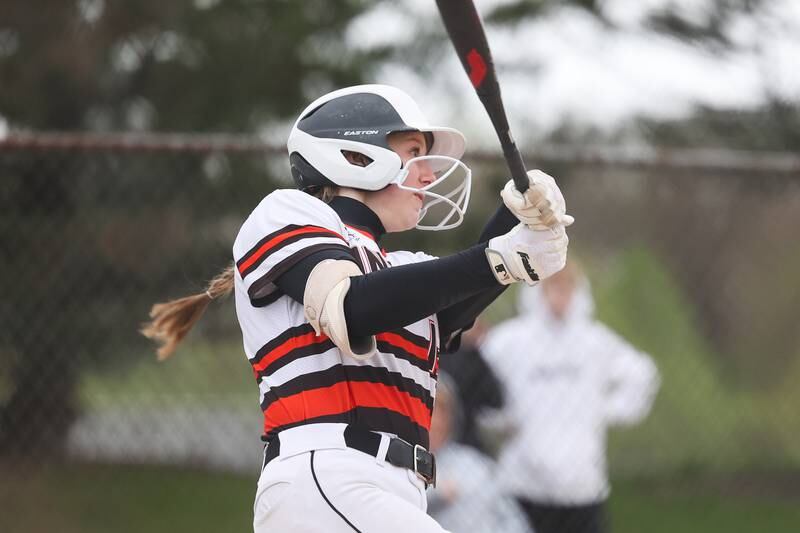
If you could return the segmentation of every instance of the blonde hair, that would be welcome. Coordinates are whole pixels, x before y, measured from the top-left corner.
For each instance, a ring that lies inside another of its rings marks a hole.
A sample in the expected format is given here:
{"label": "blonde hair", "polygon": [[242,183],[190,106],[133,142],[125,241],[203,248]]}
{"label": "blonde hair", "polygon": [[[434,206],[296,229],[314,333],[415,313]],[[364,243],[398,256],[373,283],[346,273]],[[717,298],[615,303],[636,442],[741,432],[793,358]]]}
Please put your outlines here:
{"label": "blonde hair", "polygon": [[339,187],[332,185],[326,185],[307,192],[325,203],[330,203],[331,200],[339,194]]}
{"label": "blonde hair", "polygon": [[153,305],[149,315],[151,320],[142,325],[140,331],[144,336],[157,342],[160,346],[157,351],[158,360],[165,360],[175,351],[178,345],[202,316],[211,301],[228,295],[233,290],[234,282],[234,264],[232,263],[211,280],[204,292]]}

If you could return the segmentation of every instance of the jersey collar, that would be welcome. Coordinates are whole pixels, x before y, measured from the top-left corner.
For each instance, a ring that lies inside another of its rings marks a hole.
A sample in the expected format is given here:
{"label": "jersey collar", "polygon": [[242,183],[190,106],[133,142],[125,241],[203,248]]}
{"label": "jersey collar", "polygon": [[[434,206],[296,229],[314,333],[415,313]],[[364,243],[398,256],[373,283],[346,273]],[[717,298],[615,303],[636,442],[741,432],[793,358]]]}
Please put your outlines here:
{"label": "jersey collar", "polygon": [[332,199],[329,204],[347,226],[372,239],[373,241],[378,242],[385,233],[385,229],[376,213],[362,203],[352,198],[337,196]]}

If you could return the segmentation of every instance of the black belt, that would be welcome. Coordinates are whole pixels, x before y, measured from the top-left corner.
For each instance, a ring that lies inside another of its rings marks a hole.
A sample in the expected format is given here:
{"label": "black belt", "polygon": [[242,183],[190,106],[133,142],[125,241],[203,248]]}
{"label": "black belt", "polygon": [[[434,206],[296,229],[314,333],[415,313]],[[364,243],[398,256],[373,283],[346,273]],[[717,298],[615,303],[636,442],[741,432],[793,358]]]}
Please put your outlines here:
{"label": "black belt", "polygon": [[[420,445],[413,445],[399,438],[391,437],[389,443],[385,460],[393,465],[411,470],[427,484],[435,486],[436,476],[435,456]],[[352,448],[372,456],[377,457],[381,441],[381,435],[365,429],[347,425],[344,431],[344,440],[347,447]],[[271,439],[267,445],[263,467],[280,454],[280,433]]]}

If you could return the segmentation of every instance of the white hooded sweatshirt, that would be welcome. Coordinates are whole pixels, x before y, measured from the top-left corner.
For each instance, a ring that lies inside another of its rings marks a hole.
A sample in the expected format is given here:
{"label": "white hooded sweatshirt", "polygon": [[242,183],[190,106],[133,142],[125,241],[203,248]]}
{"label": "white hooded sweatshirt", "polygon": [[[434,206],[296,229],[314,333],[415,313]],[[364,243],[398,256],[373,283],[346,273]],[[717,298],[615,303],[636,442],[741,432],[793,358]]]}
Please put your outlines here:
{"label": "white hooded sweatshirt", "polygon": [[585,505],[603,501],[608,497],[609,489],[606,461],[606,430],[609,425],[638,423],[649,412],[660,383],[657,368],[648,356],[636,350],[615,333],[592,317],[594,308],[588,283],[584,278],[579,282],[563,320],[554,317],[545,303],[540,287],[524,288],[520,296],[521,315],[499,325],[491,332],[482,348],[486,357],[506,387],[506,406],[502,413],[494,413],[512,425],[514,433],[501,450],[499,460],[500,479],[505,492],[534,502],[558,505]]}

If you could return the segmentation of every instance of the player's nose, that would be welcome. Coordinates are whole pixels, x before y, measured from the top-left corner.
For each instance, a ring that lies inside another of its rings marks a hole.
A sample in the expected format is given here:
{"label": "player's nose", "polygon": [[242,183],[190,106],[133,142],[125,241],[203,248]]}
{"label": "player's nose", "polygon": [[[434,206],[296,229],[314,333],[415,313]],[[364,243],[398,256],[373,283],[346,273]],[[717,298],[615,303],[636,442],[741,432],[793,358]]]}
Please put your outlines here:
{"label": "player's nose", "polygon": [[419,172],[418,179],[420,186],[425,186],[431,183],[436,179],[435,174],[431,166],[427,160],[423,160],[417,162]]}

